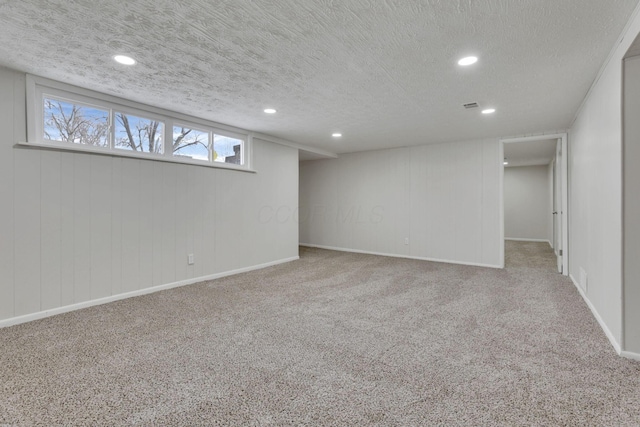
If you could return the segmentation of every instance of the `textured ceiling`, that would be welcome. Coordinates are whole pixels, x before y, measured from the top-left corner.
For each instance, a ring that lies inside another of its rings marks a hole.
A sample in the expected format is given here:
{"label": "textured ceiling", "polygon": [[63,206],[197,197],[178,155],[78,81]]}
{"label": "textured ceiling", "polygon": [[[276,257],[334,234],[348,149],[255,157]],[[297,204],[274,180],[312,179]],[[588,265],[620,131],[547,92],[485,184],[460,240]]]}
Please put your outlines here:
{"label": "textured ceiling", "polygon": [[509,162],[508,167],[542,165],[548,165],[555,157],[557,139],[549,139],[545,140],[509,143],[504,143],[504,156]]}
{"label": "textured ceiling", "polygon": [[[222,0],[218,1],[118,0],[0,0],[0,64],[27,72],[340,153],[370,149],[524,134],[567,128],[638,0],[272,0]],[[473,102],[499,109],[494,116],[482,116],[478,110],[463,110],[462,103]],[[136,66],[127,68],[113,62],[111,56],[122,52],[139,60]],[[455,62],[468,53],[481,57],[474,67],[462,69]],[[279,110],[271,117],[261,112],[268,105]],[[345,137],[335,141],[329,134],[340,130]]]}

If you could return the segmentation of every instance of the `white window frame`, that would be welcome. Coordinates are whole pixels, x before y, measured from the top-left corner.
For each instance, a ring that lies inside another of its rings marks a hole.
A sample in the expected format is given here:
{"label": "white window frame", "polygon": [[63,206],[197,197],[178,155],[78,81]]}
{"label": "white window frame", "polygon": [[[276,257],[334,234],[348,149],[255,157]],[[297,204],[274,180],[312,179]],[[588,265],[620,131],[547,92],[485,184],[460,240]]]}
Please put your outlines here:
{"label": "white window frame", "polygon": [[[122,107],[115,106],[111,108],[112,115],[111,113],[112,120],[110,132],[111,142],[111,148],[115,153],[124,152],[128,152],[143,157],[164,158],[166,154],[166,145],[167,117],[165,117],[142,110],[134,108]],[[163,153],[153,153],[129,150],[115,147],[116,117],[117,112],[130,116],[161,122],[164,126],[162,137],[163,149]]]}
{"label": "white window frame", "polygon": [[[215,148],[215,142],[214,140],[216,135],[228,137],[235,139],[242,140],[241,157],[241,161],[243,165],[246,161],[247,157],[246,156],[246,148],[247,144],[245,139],[243,139],[242,135],[231,132],[224,131],[220,131],[215,129],[214,128],[211,136],[211,140],[212,148]],[[225,163],[219,162],[217,164],[223,164]]]}
{"label": "white window frame", "polygon": [[[43,142],[56,145],[59,144],[69,144],[62,141],[46,139],[44,136],[44,98],[49,98],[64,102],[70,103],[84,107],[94,108],[102,110],[107,112],[107,124],[109,127],[109,131],[107,137],[107,146],[103,147],[93,147],[103,151],[107,151],[111,149],[111,139],[109,134],[111,131],[112,124],[110,111],[108,107],[97,105],[90,102],[92,100],[80,96],[75,99],[70,99],[64,96],[65,93],[58,94],[59,91],[52,90],[48,91],[42,91],[40,102],[37,106],[37,113],[40,118],[36,124],[38,134],[41,136]],[[77,144],[78,146],[82,146],[81,144]]]}
{"label": "white window frame", "polygon": [[[115,156],[194,165],[242,171],[255,172],[252,168],[252,133],[242,129],[155,107],[37,76],[27,75],[26,88],[27,94],[27,142],[20,144],[34,147]],[[44,139],[44,105],[43,101],[45,96],[62,101],[109,111],[109,147],[99,147]],[[115,113],[121,113],[163,122],[163,153],[159,154],[120,149],[115,147]],[[210,133],[210,160],[206,161],[173,155],[173,126],[183,126]],[[213,161],[214,134],[242,140],[241,157],[241,165]]]}
{"label": "white window frame", "polygon": [[171,128],[171,135],[169,139],[171,144],[170,146],[171,150],[171,155],[174,157],[182,157],[174,155],[173,150],[173,127],[181,127],[186,128],[208,134],[209,144],[208,150],[209,162],[213,162],[213,133],[211,128],[204,127],[196,124],[184,121],[175,121]]}

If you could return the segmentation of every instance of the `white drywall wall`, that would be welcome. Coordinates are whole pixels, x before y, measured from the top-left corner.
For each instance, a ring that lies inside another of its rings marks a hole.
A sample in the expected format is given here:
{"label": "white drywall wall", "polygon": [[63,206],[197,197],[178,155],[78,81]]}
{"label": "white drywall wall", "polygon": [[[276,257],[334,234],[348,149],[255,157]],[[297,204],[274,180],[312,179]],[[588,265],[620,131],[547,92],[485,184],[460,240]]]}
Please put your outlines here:
{"label": "white drywall wall", "polygon": [[[554,184],[554,166],[555,164],[553,160],[547,167],[547,186],[548,200],[547,202],[550,210],[553,212]],[[547,231],[548,229],[547,239],[550,243],[550,244],[553,249],[555,244],[554,239],[554,216],[550,214],[547,218]]]}
{"label": "white drywall wall", "polygon": [[550,198],[549,193],[550,187],[548,181],[548,166],[525,166],[523,167],[506,167],[504,173],[505,239],[518,239],[548,241],[549,235],[549,217],[553,217],[549,202]]}

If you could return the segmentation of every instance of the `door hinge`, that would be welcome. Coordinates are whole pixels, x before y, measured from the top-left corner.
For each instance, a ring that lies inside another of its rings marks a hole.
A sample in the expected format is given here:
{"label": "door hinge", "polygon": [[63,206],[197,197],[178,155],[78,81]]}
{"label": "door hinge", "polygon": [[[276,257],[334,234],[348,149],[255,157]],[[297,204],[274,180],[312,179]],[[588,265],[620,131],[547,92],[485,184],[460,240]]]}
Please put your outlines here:
{"label": "door hinge", "polygon": [[559,251],[559,256],[563,256],[563,251],[561,248]]}

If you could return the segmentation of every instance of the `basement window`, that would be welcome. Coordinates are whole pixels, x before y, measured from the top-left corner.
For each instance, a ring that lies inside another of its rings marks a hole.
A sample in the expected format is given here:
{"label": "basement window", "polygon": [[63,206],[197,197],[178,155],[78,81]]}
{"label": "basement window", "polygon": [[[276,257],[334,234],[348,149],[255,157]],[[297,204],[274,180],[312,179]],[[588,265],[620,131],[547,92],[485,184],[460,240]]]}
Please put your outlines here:
{"label": "basement window", "polygon": [[28,145],[125,157],[137,157],[153,160],[195,164],[241,170],[250,170],[250,148],[251,137],[249,132],[183,114],[154,107],[38,77],[27,75],[27,107]]}
{"label": "basement window", "polygon": [[43,96],[43,130],[42,139],[46,141],[85,145],[104,148],[109,148],[109,111],[75,102]]}
{"label": "basement window", "polygon": [[207,161],[216,159],[216,154],[212,151],[211,142],[211,131],[196,129],[190,126],[186,126],[182,125],[178,126],[173,126],[173,143],[172,147],[174,156],[182,157],[199,160]]}
{"label": "basement window", "polygon": [[114,147],[117,149],[126,150],[144,153],[163,154],[163,139],[164,123],[160,121],[136,116],[119,112],[115,112],[115,124]]}
{"label": "basement window", "polygon": [[214,151],[216,155],[215,161],[239,165],[243,164],[242,156],[243,154],[243,140],[223,135],[216,135],[214,137]]}

